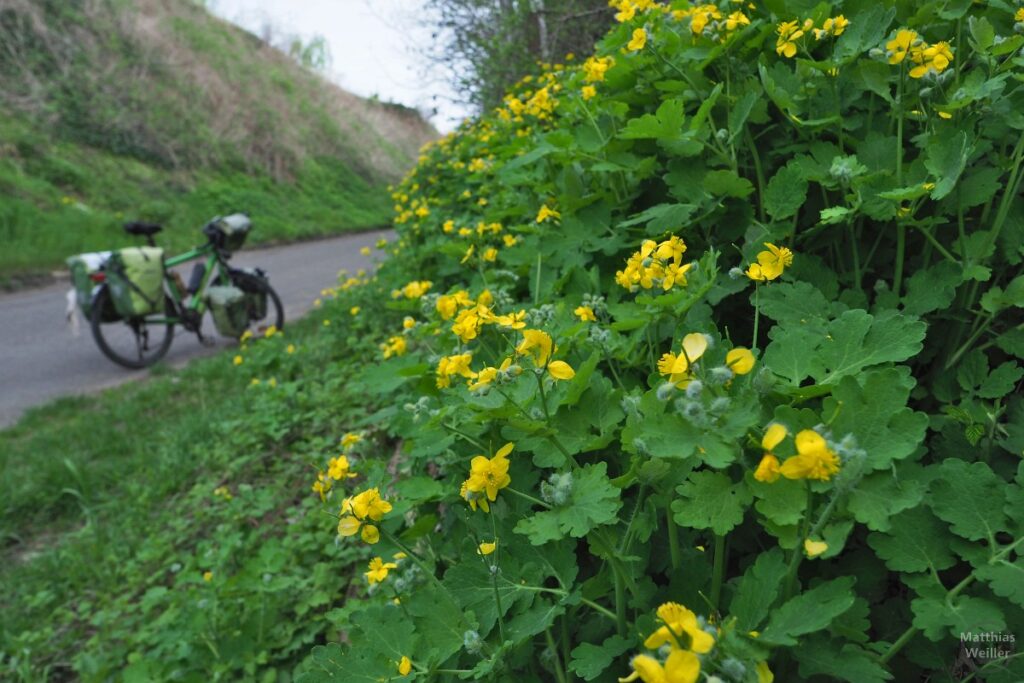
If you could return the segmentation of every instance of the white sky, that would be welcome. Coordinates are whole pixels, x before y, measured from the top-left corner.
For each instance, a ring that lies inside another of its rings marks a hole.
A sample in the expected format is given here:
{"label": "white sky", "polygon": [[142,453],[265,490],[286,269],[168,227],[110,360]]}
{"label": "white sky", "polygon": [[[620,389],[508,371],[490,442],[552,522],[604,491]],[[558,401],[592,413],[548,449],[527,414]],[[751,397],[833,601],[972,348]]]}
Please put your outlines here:
{"label": "white sky", "polygon": [[273,25],[276,34],[297,34],[305,40],[321,35],[328,43],[333,58],[329,76],[347,90],[366,97],[376,94],[379,98],[418,108],[426,113],[438,110],[431,120],[440,131],[447,132],[468,114],[466,110],[450,102],[452,90],[443,75],[429,69],[427,62],[416,53],[432,39],[423,16],[424,0],[208,0],[207,4],[214,13],[259,35],[266,24]]}

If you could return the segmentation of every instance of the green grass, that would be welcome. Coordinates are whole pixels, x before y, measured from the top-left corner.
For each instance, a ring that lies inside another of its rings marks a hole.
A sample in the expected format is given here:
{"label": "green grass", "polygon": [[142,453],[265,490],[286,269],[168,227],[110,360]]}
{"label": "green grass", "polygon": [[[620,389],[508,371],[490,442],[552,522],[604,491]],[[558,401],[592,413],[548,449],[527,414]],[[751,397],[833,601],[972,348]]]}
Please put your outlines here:
{"label": "green grass", "polygon": [[137,218],[162,222],[166,228],[160,243],[170,250],[183,250],[202,240],[198,229],[213,216],[238,211],[248,212],[254,219],[253,242],[280,241],[327,235],[381,225],[388,221],[389,203],[385,188],[360,176],[340,159],[308,159],[292,182],[277,181],[263,174],[250,175],[241,171],[204,171],[193,177],[72,143],[54,143],[11,118],[0,125],[0,134],[18,154],[0,158],[0,244],[0,279],[61,266],[68,256],[82,252],[103,250],[133,244],[136,240],[125,235],[121,227],[124,221]]}
{"label": "green grass", "polygon": [[[362,338],[347,331],[342,318],[329,304],[279,337],[250,344],[241,367],[232,365],[233,352],[195,362],[182,371],[158,370],[152,379],[119,387],[95,397],[64,399],[29,413],[16,427],[0,433],[0,611],[0,668],[19,680],[62,680],[76,675],[85,680],[250,680],[259,672],[260,680],[288,680],[313,645],[342,629],[344,595],[365,564],[367,550],[331,542],[334,523],[310,491],[316,470],[336,448],[339,435],[366,417],[363,397],[345,390],[359,366],[346,359],[373,352]],[[232,500],[213,495],[220,486],[228,487]],[[325,329],[320,320],[334,313],[336,324]],[[298,348],[293,355],[283,350],[290,342]]]}

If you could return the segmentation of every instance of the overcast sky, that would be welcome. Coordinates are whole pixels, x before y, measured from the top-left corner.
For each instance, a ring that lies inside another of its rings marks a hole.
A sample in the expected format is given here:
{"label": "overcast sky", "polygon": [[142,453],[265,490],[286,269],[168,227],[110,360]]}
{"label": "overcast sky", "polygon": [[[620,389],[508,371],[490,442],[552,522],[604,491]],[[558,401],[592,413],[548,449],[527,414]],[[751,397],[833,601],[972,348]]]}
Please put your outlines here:
{"label": "overcast sky", "polygon": [[442,131],[449,131],[467,114],[465,110],[450,103],[451,91],[442,74],[430,71],[417,50],[430,43],[430,32],[423,22],[423,0],[208,0],[208,5],[213,12],[259,35],[267,24],[272,25],[277,33],[300,35],[306,40],[319,35],[327,40],[332,58],[331,77],[344,88],[361,96],[377,95],[382,99],[396,102],[427,111],[440,110],[431,122]]}

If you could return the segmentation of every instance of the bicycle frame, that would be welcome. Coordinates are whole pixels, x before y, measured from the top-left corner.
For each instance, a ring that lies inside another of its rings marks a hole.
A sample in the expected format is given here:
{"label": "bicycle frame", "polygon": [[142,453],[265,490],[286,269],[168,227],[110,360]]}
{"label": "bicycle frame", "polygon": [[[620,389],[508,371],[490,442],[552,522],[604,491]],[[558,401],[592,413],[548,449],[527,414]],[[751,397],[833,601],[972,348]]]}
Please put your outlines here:
{"label": "bicycle frame", "polygon": [[[165,282],[168,292],[175,304],[176,310],[187,310],[194,311],[197,316],[202,316],[206,309],[204,293],[212,280],[219,276],[228,277],[228,269],[221,256],[213,245],[208,244],[190,250],[184,253],[165,259],[164,263],[165,269],[171,268],[206,256],[204,276],[190,301],[185,305],[184,300],[187,293],[180,290],[175,279],[165,276]],[[148,322],[158,324],[183,324],[183,318],[175,316],[171,317],[153,318],[147,317]]]}

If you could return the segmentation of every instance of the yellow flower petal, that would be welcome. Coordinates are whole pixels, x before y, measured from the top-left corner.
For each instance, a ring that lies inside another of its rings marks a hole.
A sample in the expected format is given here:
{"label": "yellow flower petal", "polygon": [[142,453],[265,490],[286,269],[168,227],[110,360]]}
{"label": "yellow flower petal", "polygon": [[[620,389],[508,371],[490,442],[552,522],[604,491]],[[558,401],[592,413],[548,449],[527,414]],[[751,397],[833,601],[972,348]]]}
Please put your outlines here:
{"label": "yellow flower petal", "polygon": [[553,361],[548,365],[547,369],[550,375],[557,380],[567,380],[571,379],[575,376],[575,372],[569,364],[563,361]]}
{"label": "yellow flower petal", "polygon": [[818,556],[827,551],[829,547],[827,543],[822,541],[818,541],[810,539],[806,539],[804,542],[804,549],[808,557],[812,558]]}
{"label": "yellow flower petal", "polygon": [[742,347],[736,347],[728,352],[726,356],[726,363],[733,372],[738,375],[744,375],[749,373],[753,368],[755,363],[755,359],[752,353],[749,349]]}

